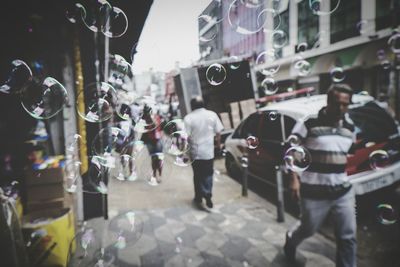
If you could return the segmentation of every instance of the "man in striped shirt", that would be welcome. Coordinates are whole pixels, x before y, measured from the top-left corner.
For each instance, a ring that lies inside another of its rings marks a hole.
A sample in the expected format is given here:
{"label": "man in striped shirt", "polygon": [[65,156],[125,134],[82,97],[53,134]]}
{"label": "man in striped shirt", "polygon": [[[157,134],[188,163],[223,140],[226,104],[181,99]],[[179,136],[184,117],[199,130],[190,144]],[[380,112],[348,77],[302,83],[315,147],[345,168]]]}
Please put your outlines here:
{"label": "man in striped shirt", "polygon": [[321,225],[330,212],[335,223],[335,233],[337,246],[336,261],[336,267],[356,267],[356,233],[355,200],[354,194],[345,171],[347,160],[347,155],[355,140],[354,131],[354,126],[347,113],[348,106],[351,102],[352,90],[347,84],[334,84],[329,89],[327,95],[327,106],[321,109],[316,118],[309,118],[296,124],[291,134],[297,135],[302,141],[302,145],[310,151],[312,161],[308,169],[300,174],[292,173],[290,186],[293,196],[301,199],[301,220],[295,225],[293,229],[287,232],[284,250],[286,257],[291,261],[295,261],[296,248],[302,241],[315,233]]}

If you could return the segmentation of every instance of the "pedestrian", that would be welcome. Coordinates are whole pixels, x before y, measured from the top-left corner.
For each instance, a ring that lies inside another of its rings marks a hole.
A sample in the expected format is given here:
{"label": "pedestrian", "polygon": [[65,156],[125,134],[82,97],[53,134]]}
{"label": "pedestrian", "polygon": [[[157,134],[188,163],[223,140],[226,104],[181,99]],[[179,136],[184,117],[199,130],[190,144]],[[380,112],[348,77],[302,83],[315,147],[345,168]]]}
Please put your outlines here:
{"label": "pedestrian", "polygon": [[214,143],[214,139],[216,136],[216,141],[217,149],[220,149],[220,134],[223,129],[223,126],[219,118],[215,112],[206,109],[203,101],[201,97],[196,97],[191,100],[191,106],[192,112],[186,115],[184,119],[185,128],[189,136],[190,151],[193,161],[192,165],[194,176],[194,203],[197,207],[201,207],[203,198],[205,198],[207,207],[212,208],[213,206],[212,198],[213,176]]}
{"label": "pedestrian", "polygon": [[351,88],[345,84],[333,84],[327,92],[327,105],[319,111],[318,116],[298,122],[293,129],[292,134],[298,136],[303,146],[310,151],[312,161],[308,169],[300,174],[292,172],[290,184],[290,189],[294,197],[300,200],[301,214],[300,221],[290,230],[286,234],[286,241],[284,247],[284,252],[289,261],[295,262],[296,247],[305,239],[313,235],[319,228],[328,214],[332,215],[335,225],[335,232],[337,248],[336,257],[336,267],[356,267],[356,230],[355,199],[354,192],[345,171],[349,151],[355,141],[354,126],[347,112],[353,93]]}
{"label": "pedestrian", "polygon": [[148,150],[149,154],[151,158],[152,174],[150,181],[151,182],[157,181],[157,183],[161,183],[161,179],[163,163],[163,147],[161,139],[162,137],[161,122],[161,117],[158,112],[150,119],[150,112],[148,115],[144,116],[147,124],[144,128],[151,127],[144,132],[141,139],[146,146]]}

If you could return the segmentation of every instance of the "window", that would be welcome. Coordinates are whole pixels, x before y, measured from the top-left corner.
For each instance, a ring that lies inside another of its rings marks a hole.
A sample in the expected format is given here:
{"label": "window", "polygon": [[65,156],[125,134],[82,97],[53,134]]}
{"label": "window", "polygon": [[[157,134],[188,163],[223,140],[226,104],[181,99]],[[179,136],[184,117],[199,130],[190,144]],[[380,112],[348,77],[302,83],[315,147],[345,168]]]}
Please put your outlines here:
{"label": "window", "polygon": [[[361,34],[357,28],[357,24],[361,21],[361,0],[352,0],[350,1],[341,1],[337,9],[331,16],[330,27],[331,25],[331,43],[333,43],[349,38],[356,36]],[[331,0],[331,5],[337,5],[337,0]]]}
{"label": "window", "polygon": [[[278,16],[274,17],[274,29],[276,28],[283,31],[286,35],[287,41],[285,45],[283,46],[287,46],[290,42],[289,27],[289,5],[286,10],[280,13],[280,16]],[[278,59],[282,57],[282,51],[280,48],[277,52]],[[279,2],[275,2],[273,3],[277,3]]]}
{"label": "window", "polygon": [[312,48],[315,41],[315,37],[316,37],[319,31],[319,16],[313,14],[312,10],[310,9],[308,0],[302,0],[298,5],[298,44],[303,43],[307,43],[308,49]]}
{"label": "window", "polygon": [[376,26],[376,30],[379,30],[391,27],[395,27],[395,26],[400,24],[400,1],[396,0],[376,0],[376,20],[375,18]]}
{"label": "window", "polygon": [[258,123],[260,118],[260,115],[257,113],[253,113],[253,114],[249,116],[246,120],[242,122],[233,135],[234,138],[246,138],[250,136],[256,136]]}
{"label": "window", "polygon": [[357,138],[366,140],[367,141],[378,142],[386,140],[391,135],[397,134],[397,127],[394,120],[391,117],[386,111],[373,102],[370,102],[365,105],[361,107],[356,108],[349,111],[349,114],[354,123],[356,127]]}

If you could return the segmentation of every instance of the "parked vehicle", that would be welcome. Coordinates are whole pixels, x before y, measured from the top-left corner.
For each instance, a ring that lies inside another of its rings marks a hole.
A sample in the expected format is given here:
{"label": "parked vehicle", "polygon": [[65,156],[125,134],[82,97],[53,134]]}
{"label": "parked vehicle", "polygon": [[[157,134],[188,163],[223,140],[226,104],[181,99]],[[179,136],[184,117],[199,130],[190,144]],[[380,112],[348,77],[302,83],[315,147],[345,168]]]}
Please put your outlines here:
{"label": "parked vehicle", "polygon": [[[246,118],[225,141],[226,157],[225,165],[229,176],[240,176],[242,171],[241,158],[246,155],[248,159],[248,172],[251,177],[257,178],[273,185],[275,184],[275,166],[284,165],[283,158],[286,151],[290,146],[287,140],[296,122],[311,116],[317,116],[319,110],[326,105],[326,94],[294,99],[272,104],[257,111]],[[379,106],[371,96],[359,95],[354,95],[352,104],[349,108],[349,114],[356,127],[357,139],[356,143],[358,148],[354,151],[354,155],[349,155],[346,170],[349,175],[350,181],[354,184],[356,194],[361,195],[391,185],[400,179],[400,138],[398,125],[388,112]],[[375,169],[370,166],[370,154],[377,150],[387,151],[388,159],[385,167]],[[256,148],[250,149],[246,140],[250,136],[255,137],[257,144]],[[287,187],[288,179],[284,179],[284,186]]]}

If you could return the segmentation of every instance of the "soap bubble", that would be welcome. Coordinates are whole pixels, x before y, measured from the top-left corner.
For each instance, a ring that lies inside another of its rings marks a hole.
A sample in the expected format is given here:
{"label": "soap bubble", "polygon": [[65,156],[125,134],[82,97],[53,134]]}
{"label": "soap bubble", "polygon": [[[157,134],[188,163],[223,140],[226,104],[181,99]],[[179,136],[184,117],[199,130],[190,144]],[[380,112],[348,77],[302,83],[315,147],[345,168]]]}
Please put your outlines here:
{"label": "soap bubble", "polygon": [[[89,263],[95,254],[100,248],[100,243],[98,239],[98,234],[94,228],[84,226],[84,227],[79,230],[71,241],[69,248],[68,257],[69,261],[68,262],[68,266],[86,266],[85,263]],[[76,248],[73,250],[71,249]]]}
{"label": "soap bubble", "polygon": [[176,156],[182,154],[190,149],[189,138],[189,134],[184,131],[177,131],[166,137],[166,138],[164,146],[166,153]]}
{"label": "soap bubble", "polygon": [[226,70],[224,66],[218,63],[214,63],[207,68],[206,73],[206,78],[209,83],[214,86],[216,86],[221,84],[225,81],[227,74]]}
{"label": "soap bubble", "polygon": [[109,84],[102,82],[97,83],[92,83],[87,86],[84,91],[80,92],[77,98],[78,100],[81,95],[84,95],[84,97],[86,104],[83,111],[79,106],[79,102],[77,100],[77,111],[79,115],[84,119],[89,122],[102,122],[107,120],[111,118],[114,112],[116,105],[117,101],[117,97],[115,89]]}
{"label": "soap bubble", "polygon": [[0,76],[0,92],[8,94],[12,93],[13,94],[19,93],[32,79],[32,72],[28,65],[22,60],[17,59],[13,60],[8,68],[9,73],[6,73],[6,76]]}
{"label": "soap bubble", "polygon": [[257,137],[253,136],[249,136],[248,138],[247,136],[246,142],[249,149],[254,149],[258,147],[259,143],[259,139]]}
{"label": "soap bubble", "polygon": [[152,131],[159,126],[161,122],[160,118],[157,114],[157,106],[155,101],[153,97],[147,96],[142,97],[138,98],[134,101],[134,105],[131,106],[132,110],[132,116],[135,123],[134,130],[139,133],[144,133]]}
{"label": "soap bubble", "polygon": [[128,77],[132,76],[132,66],[121,56],[117,54],[113,55],[109,55],[108,65],[108,83],[116,87],[120,88],[125,82],[125,78]]}
{"label": "soap bubble", "polygon": [[78,184],[78,180],[80,176],[80,172],[81,162],[77,161],[75,161],[67,164],[66,163],[65,172],[65,176],[66,178],[64,183],[64,187],[67,192],[71,193],[75,193],[77,190]]}
{"label": "soap bubble", "polygon": [[393,207],[391,205],[387,204],[380,204],[377,206],[378,214],[378,222],[384,225],[389,225],[393,224],[397,222],[395,211]]}
{"label": "soap bubble", "polygon": [[278,71],[280,67],[281,66],[275,62],[278,58],[278,57],[275,50],[271,49],[268,50],[263,52],[262,52],[257,56],[256,61],[256,65],[260,65],[261,69],[260,70],[261,73],[267,76],[271,76],[275,75]]}
{"label": "soap bubble", "polygon": [[279,89],[278,85],[273,78],[269,77],[266,77],[261,83],[261,87],[262,87],[265,94],[268,95],[272,95],[276,93]]}
{"label": "soap bubble", "polygon": [[266,113],[268,120],[273,121],[274,121],[279,117],[279,113],[276,111],[269,111]]}
{"label": "soap bubble", "polygon": [[306,148],[299,146],[293,146],[287,150],[284,157],[284,161],[287,168],[295,172],[301,172],[306,170],[309,166],[311,162],[311,156],[309,152]]}
{"label": "soap bubble", "polygon": [[32,82],[30,86],[23,91],[21,103],[26,112],[33,117],[37,119],[48,119],[54,116],[64,108],[64,104],[68,102],[67,92],[63,85],[59,83],[56,79],[50,77],[46,77],[42,83]]}
{"label": "soap bubble", "polygon": [[[124,131],[116,127],[106,127],[101,129],[94,139],[92,145],[92,150],[95,156],[99,156],[105,159],[110,158],[114,151],[119,152],[126,145],[127,137],[127,133]],[[115,165],[110,166],[108,167],[112,167]]]}
{"label": "soap bubble", "polygon": [[373,151],[369,156],[369,161],[371,169],[373,169],[377,170],[385,167],[389,165],[390,163],[389,157],[388,153],[384,150],[375,150],[377,151]]}
{"label": "soap bubble", "polygon": [[239,68],[241,63],[240,59],[238,58],[240,57],[235,56],[231,56],[229,59],[229,67],[233,70],[235,70]]}
{"label": "soap bubble", "polygon": [[287,140],[287,141],[290,145],[291,146],[299,146],[301,142],[299,137],[298,136],[293,134],[294,135],[290,135]]}
{"label": "soap bubble", "polygon": [[174,119],[166,123],[164,127],[163,126],[163,131],[168,135],[170,135],[174,133],[174,132],[181,131],[185,131],[185,127],[184,122],[182,119]]}
{"label": "soap bubble", "polygon": [[[111,14],[113,8],[110,3],[104,0],[101,0],[93,2],[94,6],[93,8],[88,9],[85,15],[86,16],[82,16],[82,20],[85,26],[90,30],[94,32],[98,32],[99,30],[98,25],[100,24],[100,27],[103,27],[104,23],[106,23],[107,19],[109,15],[107,14]],[[99,24],[98,20],[101,20]]]}
{"label": "soap bubble", "polygon": [[342,82],[345,78],[346,76],[343,69],[340,67],[334,67],[330,72],[331,78],[333,82]]}
{"label": "soap bubble", "polygon": [[295,63],[294,67],[297,72],[298,75],[303,77],[309,75],[311,71],[311,65],[308,61],[304,60],[300,60]]}
{"label": "soap bubble", "polygon": [[86,18],[86,10],[84,6],[79,3],[75,3],[74,5],[70,7],[71,8],[66,11],[66,17],[71,23],[75,23],[80,20]]}
{"label": "soap bubble", "polygon": [[[82,175],[82,181],[83,191],[89,193],[95,193],[108,194],[108,176],[109,170],[107,166],[107,162],[109,164],[110,160],[97,156],[93,156],[90,161],[87,173],[86,175]],[[115,166],[115,162],[114,163]]]}
{"label": "soap bubble", "polygon": [[[340,0],[309,0],[309,6],[313,13],[313,14],[318,15],[327,15],[331,14],[338,9],[340,2]],[[328,7],[329,5],[329,9]]]}
{"label": "soap bubble", "polygon": [[281,30],[277,30],[272,33],[273,46],[276,50],[277,49],[284,47],[287,44],[288,40],[287,34],[283,31]]}
{"label": "soap bubble", "polygon": [[372,23],[367,20],[360,20],[362,21],[358,22],[356,26],[358,31],[359,31],[361,35],[369,35],[374,32],[374,27],[373,23]]}
{"label": "soap bubble", "polygon": [[305,42],[303,42],[297,45],[297,50],[300,54],[301,53],[305,52],[308,48],[308,44]]}
{"label": "soap bubble", "polygon": [[114,6],[110,9],[109,7],[109,12],[107,16],[107,19],[104,25],[102,25],[101,30],[105,36],[106,36],[110,38],[115,38],[120,37],[125,34],[128,28],[128,19],[125,13],[119,8]]}
{"label": "soap bubble", "polygon": [[176,155],[173,159],[173,164],[180,167],[186,167],[191,166],[191,165],[194,161],[194,154],[191,148],[191,150],[185,152],[179,155]]}
{"label": "soap bubble", "polygon": [[67,146],[66,150],[71,153],[77,153],[79,151],[81,142],[82,142],[82,138],[79,134],[75,134],[68,140],[70,140]]}
{"label": "soap bubble", "polygon": [[[266,23],[267,17],[271,16],[272,17],[279,16],[279,13],[272,9],[264,9],[263,4],[255,5],[250,5],[248,1],[244,2],[241,0],[235,0],[231,2],[228,11],[228,22],[232,29],[238,33],[247,35],[256,33],[263,29]],[[240,10],[240,16],[238,16],[237,10]],[[249,18],[246,20],[242,19],[244,18]]]}
{"label": "soap bubble", "polygon": [[392,53],[399,54],[400,52],[400,33],[397,33],[393,35],[388,39],[388,44],[391,49],[394,52]]}
{"label": "soap bubble", "polygon": [[134,211],[127,211],[129,212],[122,213],[111,219],[108,229],[108,235],[109,241],[115,248],[120,249],[124,249],[133,245],[142,237],[143,231],[144,226],[143,221],[138,213]]}

